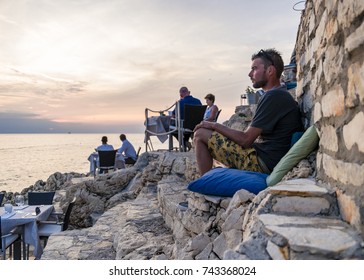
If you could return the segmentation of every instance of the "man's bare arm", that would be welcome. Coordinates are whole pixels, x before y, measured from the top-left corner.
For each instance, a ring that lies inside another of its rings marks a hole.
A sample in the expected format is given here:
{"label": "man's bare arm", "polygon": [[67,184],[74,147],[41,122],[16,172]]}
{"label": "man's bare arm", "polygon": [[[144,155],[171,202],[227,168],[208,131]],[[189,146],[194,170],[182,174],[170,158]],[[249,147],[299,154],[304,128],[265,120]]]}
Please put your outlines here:
{"label": "man's bare arm", "polygon": [[216,131],[232,140],[232,141],[245,148],[251,147],[256,138],[262,133],[262,129],[249,126],[244,132],[233,129],[219,123],[211,122],[204,121],[202,122],[196,126],[194,131],[198,130],[200,128],[204,128]]}

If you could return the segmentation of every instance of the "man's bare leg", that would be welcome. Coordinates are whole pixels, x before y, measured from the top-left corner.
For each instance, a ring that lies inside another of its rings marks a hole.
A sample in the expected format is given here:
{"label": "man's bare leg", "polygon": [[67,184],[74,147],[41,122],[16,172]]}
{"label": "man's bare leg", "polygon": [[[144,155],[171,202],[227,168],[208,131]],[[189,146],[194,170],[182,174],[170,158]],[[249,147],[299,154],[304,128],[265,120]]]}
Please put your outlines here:
{"label": "man's bare leg", "polygon": [[208,141],[213,131],[208,129],[203,128],[199,128],[194,134],[194,138],[196,157],[198,167],[200,175],[204,174],[212,168],[213,163],[213,159],[208,150]]}

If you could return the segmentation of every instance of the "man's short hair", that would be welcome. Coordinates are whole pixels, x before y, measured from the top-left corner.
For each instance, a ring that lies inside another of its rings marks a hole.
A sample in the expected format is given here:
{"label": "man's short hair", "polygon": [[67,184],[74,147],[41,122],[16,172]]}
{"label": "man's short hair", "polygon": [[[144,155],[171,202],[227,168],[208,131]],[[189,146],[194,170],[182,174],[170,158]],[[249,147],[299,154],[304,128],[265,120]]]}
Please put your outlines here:
{"label": "man's short hair", "polygon": [[215,100],[215,96],[212,94],[210,93],[206,95],[205,98],[206,99],[207,99],[213,102],[214,104]]}
{"label": "man's short hair", "polygon": [[121,141],[122,141],[126,140],[126,138],[125,134],[120,134],[120,136],[119,136]]}
{"label": "man's short hair", "polygon": [[185,87],[181,87],[179,91],[181,93],[189,93],[189,92],[188,88],[184,86]]}
{"label": "man's short hair", "polygon": [[280,78],[283,72],[284,68],[284,63],[282,58],[280,52],[279,52],[273,48],[269,49],[262,50],[264,49],[262,49],[258,52],[252,55],[252,60],[256,59],[257,58],[261,58],[264,62],[266,68],[270,65],[274,66],[276,70],[277,78]]}
{"label": "man's short hair", "polygon": [[107,143],[108,141],[108,140],[107,136],[103,136],[101,140],[103,144],[104,143]]}

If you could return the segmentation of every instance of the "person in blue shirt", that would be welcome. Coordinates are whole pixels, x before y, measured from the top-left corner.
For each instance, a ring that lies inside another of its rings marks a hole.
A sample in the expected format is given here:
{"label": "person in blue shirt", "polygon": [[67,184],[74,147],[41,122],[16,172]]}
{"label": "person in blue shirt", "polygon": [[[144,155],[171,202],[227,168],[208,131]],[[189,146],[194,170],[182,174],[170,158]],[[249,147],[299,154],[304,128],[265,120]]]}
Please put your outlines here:
{"label": "person in blue shirt", "polygon": [[[202,105],[201,101],[197,98],[193,97],[190,93],[190,92],[187,87],[184,86],[180,88],[179,92],[180,96],[180,101],[177,103],[179,104],[180,118],[182,121],[184,118],[184,105],[187,104],[198,105]],[[191,144],[189,141],[189,137],[190,139],[192,132],[191,134],[185,133],[184,135],[184,139],[183,139],[185,147],[186,147],[191,150]],[[175,108],[172,113],[172,119],[176,117],[176,109],[178,108]],[[173,136],[178,139],[178,133],[174,133]],[[171,125],[174,125],[173,121],[172,121]]]}
{"label": "person in blue shirt", "polygon": [[[187,87],[183,86],[184,87],[181,87],[179,91],[180,95],[179,107],[180,111],[180,119],[184,119],[184,104],[201,105],[202,105],[201,101],[191,95],[190,96],[190,92]],[[175,118],[176,116],[176,108],[175,108],[172,113],[172,118]]]}
{"label": "person in blue shirt", "polygon": [[122,161],[126,164],[133,164],[135,163],[137,159],[137,155],[136,151],[134,147],[127,139],[125,134],[120,134],[120,136],[119,137],[122,142],[122,146],[118,149],[116,159],[116,161]]}

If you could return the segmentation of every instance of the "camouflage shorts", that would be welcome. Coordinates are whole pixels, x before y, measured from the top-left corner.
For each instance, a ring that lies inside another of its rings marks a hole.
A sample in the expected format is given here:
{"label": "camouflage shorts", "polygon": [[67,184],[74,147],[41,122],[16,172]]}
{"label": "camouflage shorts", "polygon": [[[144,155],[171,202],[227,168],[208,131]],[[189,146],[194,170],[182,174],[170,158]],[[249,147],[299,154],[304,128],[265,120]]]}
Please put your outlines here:
{"label": "camouflage shorts", "polygon": [[230,168],[253,171],[258,172],[263,172],[259,165],[257,155],[255,149],[251,148],[245,149],[231,140],[216,132],[213,132],[208,142],[208,148],[213,158],[218,161]]}

